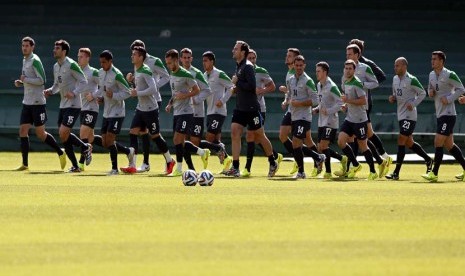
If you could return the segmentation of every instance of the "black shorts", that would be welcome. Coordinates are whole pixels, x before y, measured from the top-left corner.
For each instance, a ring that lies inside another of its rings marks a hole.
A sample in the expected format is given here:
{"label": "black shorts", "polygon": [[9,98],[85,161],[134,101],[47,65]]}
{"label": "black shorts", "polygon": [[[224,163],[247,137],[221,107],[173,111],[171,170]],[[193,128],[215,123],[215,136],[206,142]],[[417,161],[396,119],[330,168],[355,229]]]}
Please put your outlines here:
{"label": "black shorts", "polygon": [[24,105],[23,103],[23,107],[21,113],[20,121],[20,125],[25,124],[32,124],[35,126],[41,126],[45,124],[47,120],[46,105]]}
{"label": "black shorts", "polygon": [[197,137],[201,138],[203,136],[204,128],[204,117],[193,117],[193,121],[192,126],[190,131],[190,135],[193,137]]}
{"label": "black shorts", "polygon": [[74,125],[80,113],[80,108],[60,108],[58,116],[58,122],[57,120],[58,126],[59,126],[63,125],[67,127],[72,128]]}
{"label": "black shorts", "polygon": [[335,142],[336,138],[337,129],[332,128],[328,127],[318,127],[318,142],[320,142],[322,140],[327,140],[332,143]]}
{"label": "black shorts", "polygon": [[124,119],[124,117],[121,117],[117,118],[103,118],[101,132],[101,134],[111,133],[115,134],[119,134],[121,130]]}
{"label": "black shorts", "polygon": [[287,110],[283,117],[281,122],[281,126],[291,126],[292,124],[291,115],[292,114],[288,111]]}
{"label": "black shorts", "polygon": [[307,136],[307,132],[310,131],[311,127],[311,122],[304,120],[295,120],[297,121],[292,121],[292,136],[301,139],[305,139]]}
{"label": "black shorts", "polygon": [[261,128],[262,126],[262,120],[261,116],[260,111],[254,111],[248,112],[242,111],[235,109],[233,112],[232,119],[232,123],[236,123],[241,125],[244,127],[248,126],[247,127],[248,130],[257,130]]}
{"label": "black shorts", "polygon": [[80,116],[80,121],[81,125],[84,125],[89,127],[92,129],[94,129],[98,118],[98,112],[85,110],[87,111],[81,111]]}
{"label": "black shorts", "polygon": [[147,128],[151,135],[159,134],[160,130],[158,109],[157,109],[150,111],[141,111],[137,109],[136,110],[134,116],[132,120],[130,128],[140,128],[141,131],[145,131]]}
{"label": "black shorts", "polygon": [[456,120],[456,116],[450,116],[446,115],[438,118],[437,119],[437,128],[436,133],[441,135],[448,136],[452,134],[453,134],[453,129],[455,125]]}
{"label": "black shorts", "polygon": [[400,134],[405,136],[409,136],[413,134],[416,125],[416,121],[403,119],[405,120],[399,120],[399,126]]}
{"label": "black shorts", "polygon": [[207,132],[209,133],[216,134],[214,135],[221,133],[222,131],[222,127],[226,118],[226,116],[218,114],[210,114],[212,115],[207,115]]}
{"label": "black shorts", "polygon": [[340,129],[340,132],[344,132],[350,136],[355,135],[357,139],[362,140],[368,139],[367,138],[367,120],[366,122],[358,123],[353,123],[346,120],[345,119]]}
{"label": "black shorts", "polygon": [[173,132],[176,132],[189,135],[191,134],[190,132],[193,121],[193,114],[184,114],[180,115],[175,115],[173,119]]}

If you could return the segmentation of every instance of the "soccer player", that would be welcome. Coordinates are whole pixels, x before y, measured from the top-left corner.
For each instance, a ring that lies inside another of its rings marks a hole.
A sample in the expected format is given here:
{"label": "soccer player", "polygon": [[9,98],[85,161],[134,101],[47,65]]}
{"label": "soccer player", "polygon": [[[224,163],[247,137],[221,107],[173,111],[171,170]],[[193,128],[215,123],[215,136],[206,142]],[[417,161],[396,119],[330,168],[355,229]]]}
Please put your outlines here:
{"label": "soccer player", "polygon": [[[356,70],[355,75],[359,78],[366,93],[368,101],[369,96],[371,90],[379,86],[378,82],[371,69],[369,66],[359,61],[361,54],[360,48],[356,44],[352,44],[346,47],[346,55],[347,59],[353,60],[356,64]],[[376,148],[372,142],[368,139],[367,143],[371,151],[373,156],[378,164],[379,174],[380,178],[386,175],[389,170],[389,167],[392,162],[392,158],[385,153],[385,157],[380,156]],[[367,137],[371,137],[373,135],[373,131],[372,126],[369,115],[368,109],[367,107],[367,115],[368,119],[367,124]],[[343,81],[344,83],[344,76]],[[368,102],[367,103],[368,108]]]}
{"label": "soccer player", "polygon": [[99,96],[103,96],[104,110],[101,132],[102,136],[102,143],[104,147],[109,149],[112,168],[107,175],[119,175],[118,166],[117,153],[120,151],[126,154],[128,158],[129,164],[134,164],[134,148],[130,147],[125,147],[120,144],[117,148],[116,141],[116,137],[120,132],[125,115],[125,104],[124,100],[130,97],[129,85],[120,71],[113,64],[113,54],[108,50],[104,50],[99,56],[101,68],[99,71]]}
{"label": "soccer player", "polygon": [[45,72],[40,58],[34,53],[35,45],[34,39],[30,37],[23,37],[21,47],[24,58],[23,60],[22,75],[13,83],[17,87],[24,87],[24,95],[22,103],[23,104],[21,113],[19,133],[22,156],[22,165],[14,170],[19,171],[28,170],[28,155],[30,146],[28,133],[33,124],[35,127],[35,132],[37,137],[55,150],[59,158],[62,171],[66,165],[66,157],[63,151],[58,145],[54,137],[45,130],[45,124],[47,120],[46,105],[46,100],[43,93],[44,87],[46,80]]}
{"label": "soccer player", "polygon": [[397,154],[396,167],[393,173],[385,176],[387,179],[398,180],[399,178],[400,171],[405,155],[405,148],[406,146],[425,160],[427,168],[426,174],[432,169],[433,161],[419,144],[413,140],[413,132],[415,128],[417,119],[417,111],[416,107],[422,102],[426,95],[425,90],[416,77],[407,72],[408,63],[405,57],[400,57],[395,60],[394,69],[396,75],[393,77],[392,91],[392,95],[389,96],[389,102],[393,103],[397,102],[397,111],[400,133],[398,139],[398,150]]}
{"label": "soccer player", "polygon": [[58,117],[59,133],[60,138],[65,147],[65,151],[72,164],[68,172],[81,172],[72,145],[81,147],[81,151],[84,151],[86,156],[86,162],[90,163],[92,156],[92,147],[90,143],[85,143],[81,140],[71,131],[80,113],[82,104],[81,99],[81,93],[86,91],[87,81],[83,72],[77,63],[72,59],[68,57],[70,46],[68,42],[64,40],[59,40],[55,42],[53,51],[54,57],[57,61],[54,65],[54,83],[52,87],[44,90],[45,97],[53,94],[60,93],[61,98],[60,103],[60,108]]}
{"label": "soccer player", "polygon": [[[147,128],[143,131],[142,128],[140,133],[134,133],[129,135],[141,135],[142,140],[143,156],[144,159],[142,165],[137,170],[137,172],[145,172],[150,170],[149,158],[150,150],[150,139],[152,138],[159,150],[163,154],[166,163],[165,170],[165,174],[170,174],[173,170],[175,163],[176,163],[170,154],[167,143],[160,132],[154,137],[149,135]],[[156,92],[154,95],[158,105],[159,109],[162,105],[162,100],[160,92],[161,87],[162,87],[169,82],[169,74],[160,58],[151,55],[147,53],[146,59],[144,60],[144,64],[148,65],[151,71],[156,84]],[[135,46],[140,46],[146,49],[144,41],[136,40],[130,46],[131,52]],[[132,73],[128,73],[127,80],[132,84],[134,80],[134,77]]]}
{"label": "soccer player", "polygon": [[[455,100],[465,93],[465,89],[461,81],[455,72],[445,68],[446,54],[441,51],[433,51],[431,61],[433,71],[430,72],[429,77],[428,93],[430,97],[434,99],[437,119],[437,128],[434,143],[435,148],[434,165],[432,171],[421,176],[431,182],[437,182],[439,169],[443,158],[443,148],[445,147],[449,152],[460,164],[465,172],[465,160],[459,147],[454,143],[453,134],[453,130],[456,120]],[[462,172],[462,181],[465,181],[465,179]]]}
{"label": "soccer player", "polygon": [[233,158],[233,167],[225,174],[231,176],[240,177],[239,166],[239,159],[241,148],[241,138],[244,127],[248,126],[248,129],[254,132],[255,141],[262,144],[270,165],[269,170],[268,177],[273,177],[278,169],[278,165],[274,158],[272,146],[264,132],[256,91],[256,81],[254,68],[251,62],[246,59],[249,51],[249,45],[243,41],[236,41],[235,45],[232,51],[233,58],[236,62],[236,72],[232,79],[234,85],[233,90],[236,95],[236,106],[233,112],[231,127],[232,152]]}
{"label": "soccer player", "polygon": [[333,157],[340,161],[342,168],[346,168],[347,164],[347,156],[343,156],[331,149],[329,145],[335,141],[337,130],[339,127],[339,118],[338,113],[341,109],[342,106],[341,93],[337,86],[328,75],[330,68],[328,62],[321,61],[316,64],[316,75],[318,82],[317,86],[319,103],[317,107],[312,110],[319,113],[318,124],[318,150],[325,155],[325,174],[322,176],[327,179],[331,178],[331,164],[330,159]]}
{"label": "soccer player", "polygon": [[[90,66],[89,63],[91,55],[91,50],[88,48],[80,48],[78,52],[78,64],[85,75],[87,80],[87,85],[81,96],[82,105],[80,115],[80,139],[85,143],[102,146],[102,137],[94,134],[94,129],[98,118],[99,106],[97,102],[98,92],[98,85],[99,81],[98,76],[98,70]],[[86,157],[85,151],[82,150],[78,165],[81,171],[85,170],[86,161],[85,157]]]}
{"label": "soccer player", "polygon": [[[182,176],[182,165],[183,157],[186,157],[186,163],[188,164],[189,168],[195,170],[190,159],[190,151],[185,148],[185,142],[190,132],[193,121],[193,115],[194,111],[192,105],[192,97],[199,95],[200,89],[195,80],[190,73],[179,64],[179,54],[177,50],[171,49],[166,52],[165,57],[165,61],[167,66],[170,71],[170,84],[172,92],[172,97],[165,109],[169,113],[173,108],[173,133],[174,131],[173,141],[176,151],[176,158],[177,164],[176,168],[169,176]],[[206,156],[205,151],[200,153],[201,157]],[[202,159],[204,165],[207,160]],[[183,154],[186,150],[187,154]]]}
{"label": "soccer player", "polygon": [[[263,124],[265,124],[266,116],[266,105],[264,97],[265,94],[275,91],[276,87],[274,82],[265,68],[256,65],[257,58],[257,54],[255,50],[249,48],[249,53],[246,58],[253,64],[255,70],[256,82],[256,91],[258,100],[260,104],[260,112],[262,116]],[[253,160],[255,149],[255,145],[254,136],[252,131],[247,131],[246,135],[247,147],[247,159],[245,167],[240,173],[242,177],[249,177]],[[273,155],[279,164],[283,160],[283,155],[278,153],[273,149]],[[259,145],[263,151],[263,147],[260,143]]]}
{"label": "soccer player", "polygon": [[[358,39],[352,39],[349,43],[349,45],[354,44],[358,46],[360,50],[360,55],[358,61],[368,65],[371,69],[377,80],[379,85],[386,80],[386,75],[378,65],[373,61],[363,56],[363,54],[365,47],[365,41]],[[387,154],[385,150],[382,142],[375,132],[373,132],[370,118],[370,114],[372,109],[372,101],[371,90],[368,90],[368,110],[367,114],[369,119],[369,131],[368,129],[369,134],[368,139],[373,143],[376,148],[378,152],[384,159],[388,159],[389,155]],[[393,160],[387,160],[391,162]]]}
{"label": "soccer player", "polygon": [[[205,72],[204,71],[204,76],[207,81],[212,92],[212,94],[207,97],[207,127],[205,139],[209,142],[219,145],[224,149],[224,145],[221,141],[222,127],[227,115],[227,108],[226,104],[232,95],[231,90],[234,85],[225,72],[215,67],[216,58],[214,53],[210,51],[206,51],[202,56],[202,61]],[[223,151],[224,156],[221,156],[222,152],[219,152],[220,162],[223,158],[223,173],[230,169],[232,162],[232,157],[227,154],[226,150]]]}
{"label": "soccer player", "polygon": [[138,135],[143,129],[147,129],[154,141],[159,135],[159,107],[155,97],[157,91],[156,84],[149,66],[144,63],[147,56],[146,50],[141,46],[134,46],[132,51],[131,60],[134,67],[134,88],[129,89],[131,97],[137,97],[138,101],[130,129],[130,145],[134,150],[134,155],[133,162],[127,167],[119,169],[126,173],[137,173],[136,162],[136,154],[138,151]]}
{"label": "soccer player", "polygon": [[[338,145],[342,150],[354,167],[350,168],[348,175],[348,178],[354,178],[357,172],[361,170],[362,166],[356,159],[355,155],[351,148],[347,143],[351,140],[350,138],[354,135],[356,136],[358,145],[368,164],[370,169],[368,180],[375,180],[378,176],[374,167],[373,156],[367,145],[367,121],[368,121],[366,105],[368,103],[365,90],[364,91],[362,81],[355,75],[356,66],[357,66],[355,61],[348,59],[344,65],[344,78],[343,89],[346,93],[341,96],[341,100],[346,104],[347,112],[346,117],[340,129],[338,140]],[[340,176],[344,176],[347,168],[343,168],[343,170],[335,175]]]}
{"label": "soccer player", "polygon": [[[294,58],[300,54],[300,50],[296,48],[288,48],[286,56],[285,63],[288,67],[288,71],[286,75],[286,86],[280,86],[279,89],[280,92],[285,93],[285,98],[281,105],[283,110],[287,108],[280,125],[279,134],[280,141],[281,141],[288,152],[293,155],[294,154],[293,149],[292,142],[289,138],[292,128],[292,124],[290,111],[289,100],[289,94],[287,88],[287,84],[291,76],[295,74],[294,63]],[[302,150],[305,156],[315,156],[311,151],[318,152],[317,147],[311,138],[307,140],[312,144],[307,145],[303,145]],[[312,171],[312,175],[316,176],[320,173],[322,168],[315,165],[318,164],[324,164],[317,159],[314,159],[314,167],[316,170]],[[298,170],[298,166],[297,162],[294,162],[294,167],[288,174],[295,174]]]}
{"label": "soccer player", "polygon": [[[318,101],[318,96],[314,81],[304,72],[306,66],[305,59],[301,54],[294,59],[294,64],[295,74],[290,77],[287,83],[287,89],[289,92],[289,102],[292,125],[292,143],[294,154],[294,158],[298,165],[298,171],[294,178],[299,179],[307,178],[304,171],[304,158],[302,150],[303,141],[306,141],[309,145],[311,134],[312,108],[313,103]],[[312,158],[321,160],[318,162],[324,162],[326,155],[314,153],[316,156]]]}

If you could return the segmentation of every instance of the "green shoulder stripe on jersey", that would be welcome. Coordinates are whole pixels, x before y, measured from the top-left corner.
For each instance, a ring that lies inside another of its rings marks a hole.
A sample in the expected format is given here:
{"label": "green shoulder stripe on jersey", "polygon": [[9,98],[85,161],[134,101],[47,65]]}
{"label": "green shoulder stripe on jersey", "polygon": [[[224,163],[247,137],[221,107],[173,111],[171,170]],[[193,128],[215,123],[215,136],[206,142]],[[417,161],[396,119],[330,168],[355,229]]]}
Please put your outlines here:
{"label": "green shoulder stripe on jersey", "polygon": [[181,66],[177,72],[171,72],[172,76],[179,77],[187,78],[192,79],[194,79],[192,75],[187,70],[182,67]]}
{"label": "green shoulder stripe on jersey", "polygon": [[416,77],[412,75],[409,75],[409,76],[411,79],[411,85],[419,88],[423,90],[424,90],[424,88]]}
{"label": "green shoulder stripe on jersey", "polygon": [[119,82],[125,86],[125,87],[129,89],[129,85],[121,72],[121,71],[113,66],[112,67],[112,71],[115,73],[116,77],[115,75],[115,80]]}
{"label": "green shoulder stripe on jersey", "polygon": [[314,81],[310,78],[309,78],[306,83],[306,86],[310,88],[312,90],[316,92],[317,91]]}
{"label": "green shoulder stripe on jersey", "polygon": [[355,76],[349,81],[347,81],[346,80],[345,85],[350,85],[360,87],[358,88],[363,89],[363,86],[360,80]]}
{"label": "green shoulder stripe on jersey", "polygon": [[83,75],[84,75],[83,71],[82,70],[79,66],[75,61],[71,61],[70,69],[79,73]]}
{"label": "green shoulder stripe on jersey", "polygon": [[219,73],[219,78],[227,81],[231,82],[231,80],[227,74],[225,72],[221,71]]}
{"label": "green shoulder stripe on jersey", "polygon": [[197,70],[196,72],[196,76],[195,79],[200,81],[208,86],[208,82],[206,80],[204,76],[201,72],[202,71]]}
{"label": "green shoulder stripe on jersey", "polygon": [[166,70],[166,68],[160,59],[156,57],[153,58],[155,58],[155,62],[154,65],[158,67],[162,68]]}
{"label": "green shoulder stripe on jersey", "polygon": [[367,73],[374,76],[374,74],[370,66],[367,66],[366,70],[366,74]]}
{"label": "green shoulder stripe on jersey", "polygon": [[34,56],[33,59],[32,65],[37,71],[43,80],[45,84],[46,81],[46,78],[43,66],[40,60]]}
{"label": "green shoulder stripe on jersey", "polygon": [[255,72],[258,73],[269,75],[268,71],[264,68],[262,67],[256,66],[255,68]]}
{"label": "green shoulder stripe on jersey", "polygon": [[146,74],[150,76],[152,76],[152,74],[151,70],[149,66],[145,64],[143,64],[138,70],[137,68],[137,72],[140,73]]}
{"label": "green shoulder stripe on jersey", "polygon": [[451,71],[449,77],[449,79],[451,79],[459,83],[461,83],[461,81],[457,74],[453,71]]}
{"label": "green shoulder stripe on jersey", "polygon": [[336,96],[341,97],[341,93],[338,87],[334,85],[334,86],[331,87],[330,92],[334,93]]}
{"label": "green shoulder stripe on jersey", "polygon": [[98,77],[99,75],[99,71],[97,69],[93,68],[92,69],[93,73],[92,74],[93,77]]}

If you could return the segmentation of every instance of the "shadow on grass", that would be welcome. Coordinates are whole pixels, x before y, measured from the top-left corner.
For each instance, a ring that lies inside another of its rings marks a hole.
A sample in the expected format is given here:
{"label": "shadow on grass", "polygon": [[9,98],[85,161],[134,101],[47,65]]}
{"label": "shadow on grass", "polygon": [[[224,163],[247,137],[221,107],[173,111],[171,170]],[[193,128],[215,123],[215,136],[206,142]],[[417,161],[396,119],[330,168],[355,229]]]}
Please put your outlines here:
{"label": "shadow on grass", "polygon": [[48,175],[61,174],[65,174],[65,172],[63,171],[32,171],[30,172],[29,173],[29,174],[38,175]]}

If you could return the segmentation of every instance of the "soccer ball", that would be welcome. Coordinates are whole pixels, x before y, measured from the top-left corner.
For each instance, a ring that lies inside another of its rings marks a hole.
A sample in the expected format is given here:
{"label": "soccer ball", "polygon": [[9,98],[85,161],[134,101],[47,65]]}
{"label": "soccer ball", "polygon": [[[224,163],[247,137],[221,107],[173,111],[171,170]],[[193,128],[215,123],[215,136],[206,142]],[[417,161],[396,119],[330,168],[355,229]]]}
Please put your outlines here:
{"label": "soccer ball", "polygon": [[182,181],[185,186],[194,186],[197,184],[198,178],[197,173],[193,170],[187,170],[183,172],[182,177]]}
{"label": "soccer ball", "polygon": [[213,185],[214,179],[214,177],[212,173],[208,170],[203,170],[199,175],[198,181],[201,186],[209,186]]}

